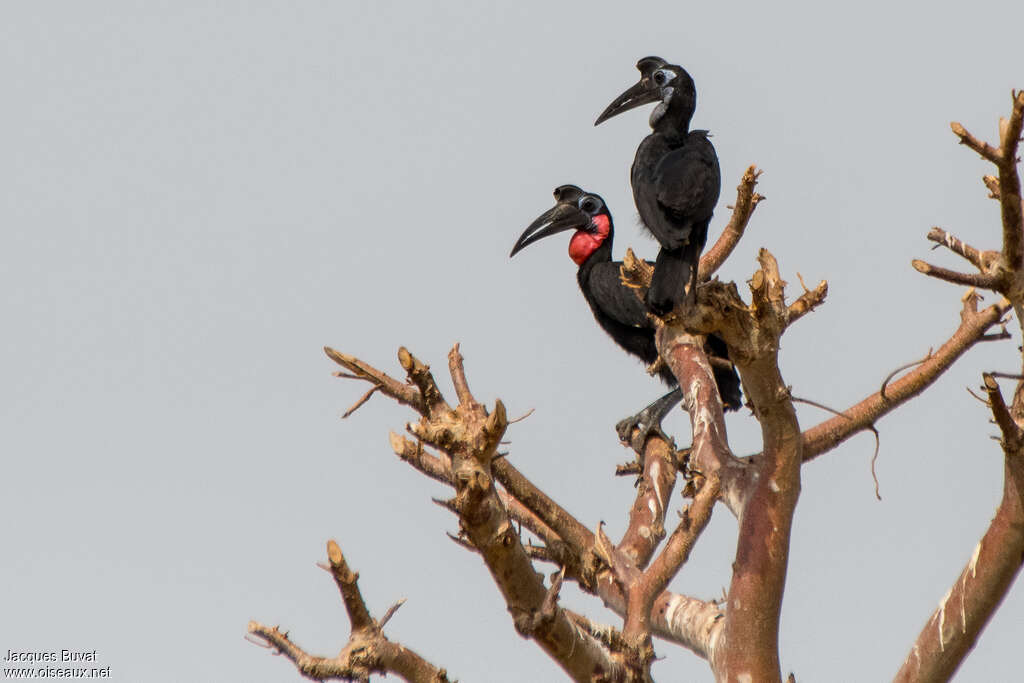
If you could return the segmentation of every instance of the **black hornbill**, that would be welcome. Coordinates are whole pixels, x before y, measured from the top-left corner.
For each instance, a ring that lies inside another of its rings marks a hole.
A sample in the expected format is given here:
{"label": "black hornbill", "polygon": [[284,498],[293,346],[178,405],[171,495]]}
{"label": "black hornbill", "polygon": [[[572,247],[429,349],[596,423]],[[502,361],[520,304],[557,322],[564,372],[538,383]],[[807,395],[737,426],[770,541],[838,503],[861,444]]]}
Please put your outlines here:
{"label": "black hornbill", "polygon": [[[576,280],[599,325],[624,350],[650,364],[658,358],[653,325],[636,293],[621,282],[620,275],[621,262],[612,261],[613,224],[612,218],[602,198],[573,185],[563,185],[553,191],[557,204],[537,218],[523,233],[513,247],[510,257],[529,245],[545,237],[568,230],[575,230],[569,244],[569,256],[579,266]],[[637,414],[621,421],[615,426],[621,439],[628,440],[634,427],[640,429],[643,439],[649,433],[660,430],[661,419],[682,399],[676,378],[664,365],[658,374],[666,384],[675,388]],[[712,367],[725,410],[736,410],[741,404],[740,380],[734,369],[719,363]],[[728,360],[727,346],[721,339],[712,335],[706,338],[705,351],[713,358]]]}
{"label": "black hornbill", "polygon": [[642,222],[661,245],[646,303],[652,312],[662,316],[683,300],[684,285],[690,285],[685,300],[690,307],[695,303],[699,257],[707,239],[708,226],[720,192],[720,171],[716,153],[705,130],[689,130],[690,121],[695,111],[696,95],[693,79],[681,66],[669,64],[659,57],[645,57],[636,64],[642,78],[612,102],[596,120],[595,125],[625,111],[648,103],[660,102],[651,113],[649,124],[654,131],[639,144],[631,171],[631,181],[635,202]]}

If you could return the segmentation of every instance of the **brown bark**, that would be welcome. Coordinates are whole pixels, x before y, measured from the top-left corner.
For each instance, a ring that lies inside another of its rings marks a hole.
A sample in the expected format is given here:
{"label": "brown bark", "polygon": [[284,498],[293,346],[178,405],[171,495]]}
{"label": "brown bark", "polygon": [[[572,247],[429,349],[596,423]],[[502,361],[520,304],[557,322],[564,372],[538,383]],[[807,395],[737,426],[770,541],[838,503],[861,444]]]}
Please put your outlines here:
{"label": "brown bark", "polygon": [[[400,381],[353,357],[326,348],[327,355],[345,368],[338,376],[366,380],[372,385],[344,415],[349,416],[378,392],[418,411],[420,420],[406,427],[414,439],[391,433],[392,449],[415,469],[454,488],[455,498],[438,502],[459,517],[459,544],[480,555],[504,599],[518,633],[535,641],[574,681],[649,681],[653,634],[684,646],[707,660],[719,681],[781,681],[778,646],[792,522],[800,492],[802,463],[825,453],[926,389],[976,342],[1007,338],[1006,331],[990,332],[1012,308],[1024,316],[1024,228],[1016,153],[1024,121],[1024,93],[1014,92],[1011,118],[1001,122],[998,148],[976,138],[959,124],[952,125],[961,142],[997,166],[999,176],[985,176],[984,183],[1001,207],[1002,250],[984,252],[935,227],[927,237],[968,261],[979,272],[963,273],[915,260],[914,268],[931,277],[1001,292],[1006,298],[980,311],[973,289],[965,296],[960,326],[934,353],[889,375],[877,392],[840,414],[802,433],[777,358],[784,330],[823,302],[829,289],[825,280],[785,304],[785,285],[774,257],[762,248],[750,286],[750,303],[743,301],[734,283],[703,282],[696,306],[656,322],[658,353],[679,381],[692,429],[687,492],[695,497],[664,544],[666,516],[680,465],[668,441],[656,436],[637,446],[639,480],[626,532],[616,547],[599,526],[590,530],[496,451],[509,421],[500,400],[489,413],[471,394],[458,345],[449,353],[448,366],[458,403],[448,404],[428,367],[402,347],[398,356],[407,380]],[[994,379],[999,373],[988,373],[983,386],[1000,432],[1005,462],[1003,499],[988,529],[963,571],[921,632],[896,679],[903,681],[945,681],[956,671],[1020,571],[1024,556],[1024,383],[1018,385],[1013,406],[1008,408]],[[372,673],[390,671],[412,680],[447,681],[445,672],[382,636],[381,623],[371,618],[339,548],[328,546],[332,570],[353,626],[349,643],[336,658],[311,657],[278,630],[252,622],[250,630],[293,660],[303,676],[365,679]],[[740,521],[729,591],[721,605],[666,590],[711,519],[716,499],[721,501]],[[729,449],[722,406],[700,335],[714,332],[726,341],[762,435],[762,453],[739,459]],[[733,252],[762,196],[754,192],[760,172],[751,165],[741,180],[729,225],[701,260],[699,275],[705,282]],[[624,618],[621,632],[559,607],[559,591],[568,578]],[[627,252],[622,277],[641,294],[650,277],[650,267]],[[551,562],[561,567],[547,586],[534,561]],[[543,545],[524,545],[518,529],[531,531]]]}
{"label": "brown bark", "polygon": [[448,683],[446,671],[435,666],[413,651],[383,636],[382,628],[401,603],[396,603],[379,622],[371,617],[358,587],[358,574],[350,570],[339,546],[332,539],[327,546],[330,571],[338,587],[351,623],[351,635],[348,642],[336,657],[319,657],[308,654],[277,627],[269,627],[254,621],[249,622],[248,631],[291,660],[301,675],[314,680],[368,680],[371,674],[395,673],[407,681],[415,683]]}
{"label": "brown bark", "polygon": [[732,215],[719,238],[711,248],[707,249],[700,260],[698,275],[700,281],[708,280],[728,258],[744,234],[750,219],[759,202],[766,198],[753,191],[762,172],[752,165],[746,169],[737,188],[737,196]]}
{"label": "brown bark", "polygon": [[985,333],[994,325],[999,322],[1010,308],[1009,302],[1003,301],[988,307],[979,312],[977,308],[978,296],[971,294],[965,298],[960,327],[929,358],[902,377],[887,384],[884,393],[880,390],[847,409],[842,414],[814,426],[803,433],[803,459],[807,461],[831,450],[855,434],[866,429],[880,418],[922,392],[932,384],[964,353],[984,338]]}
{"label": "brown bark", "polygon": [[746,390],[761,424],[764,450],[757,463],[757,473],[740,518],[740,527],[733,575],[728,594],[724,632],[711,664],[718,680],[776,681],[781,679],[778,651],[778,629],[787,568],[791,526],[800,488],[801,439],[795,412],[777,366],[777,357],[771,356],[741,369]]}
{"label": "brown bark", "polygon": [[1004,454],[1004,485],[1003,496],[995,515],[983,537],[975,548],[971,558],[924,627],[894,680],[904,682],[946,681],[952,676],[975,644],[982,631],[1005,596],[1024,563],[1024,435],[1008,411],[994,379],[986,375],[985,384],[995,420],[1001,431]]}
{"label": "brown bark", "polygon": [[[1024,563],[1024,429],[1024,382],[1018,382],[1012,408],[1007,406],[995,377],[997,373],[984,373],[983,386],[994,421],[1000,431],[1004,462],[1003,496],[994,517],[968,562],[922,630],[896,676],[897,681],[946,681],[953,675],[973,647],[985,626],[1005,596]],[[990,287],[1008,297],[1000,305],[1006,310],[1012,304],[1023,332],[1024,292],[1024,221],[1021,209],[1021,188],[1016,154],[1024,121],[1024,92],[1014,92],[1010,120],[1000,120],[1000,147],[995,148],[976,138],[956,122],[951,126],[961,141],[997,166],[1000,175],[996,184],[987,176],[984,181],[1001,206],[1002,250],[982,252],[947,235],[941,242],[996,281]],[[933,241],[942,236],[933,232],[928,235]]]}
{"label": "brown bark", "polygon": [[676,480],[675,454],[669,443],[659,436],[649,437],[643,446],[641,456],[643,467],[642,474],[637,486],[637,496],[629,514],[629,525],[617,548],[638,568],[643,569],[649,561],[655,549],[665,536],[665,516]]}

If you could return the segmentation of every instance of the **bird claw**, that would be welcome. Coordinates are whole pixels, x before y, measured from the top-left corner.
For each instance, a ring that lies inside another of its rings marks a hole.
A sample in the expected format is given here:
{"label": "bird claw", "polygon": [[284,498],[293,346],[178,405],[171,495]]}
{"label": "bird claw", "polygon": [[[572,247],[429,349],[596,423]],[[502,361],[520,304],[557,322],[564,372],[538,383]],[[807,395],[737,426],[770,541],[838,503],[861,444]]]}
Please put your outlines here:
{"label": "bird claw", "polygon": [[[662,429],[657,411],[649,407],[634,415],[619,421],[615,428],[621,442],[630,445],[634,450],[641,452],[649,436],[659,436],[674,447],[674,442]],[[638,432],[634,438],[634,431]]]}

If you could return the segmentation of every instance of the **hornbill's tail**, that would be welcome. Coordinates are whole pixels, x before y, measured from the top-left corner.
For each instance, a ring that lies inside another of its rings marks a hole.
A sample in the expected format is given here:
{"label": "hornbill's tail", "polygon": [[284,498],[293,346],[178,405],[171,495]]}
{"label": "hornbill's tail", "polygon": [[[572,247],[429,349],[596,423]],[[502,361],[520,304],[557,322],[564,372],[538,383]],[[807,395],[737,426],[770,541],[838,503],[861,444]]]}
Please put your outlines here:
{"label": "hornbill's tail", "polygon": [[[662,248],[659,252],[654,268],[650,287],[647,293],[646,302],[648,309],[656,315],[663,316],[673,309],[675,305],[685,299],[689,305],[695,305],[697,273],[701,250],[701,246],[692,242],[677,249],[670,250]],[[689,285],[689,292],[685,289]]]}
{"label": "hornbill's tail", "polygon": [[[738,410],[742,405],[742,395],[740,378],[734,367],[724,367],[718,364],[713,364],[712,369],[722,402],[725,410]],[[724,340],[710,333],[706,338],[705,345],[705,351],[709,356],[729,360],[728,350]]]}

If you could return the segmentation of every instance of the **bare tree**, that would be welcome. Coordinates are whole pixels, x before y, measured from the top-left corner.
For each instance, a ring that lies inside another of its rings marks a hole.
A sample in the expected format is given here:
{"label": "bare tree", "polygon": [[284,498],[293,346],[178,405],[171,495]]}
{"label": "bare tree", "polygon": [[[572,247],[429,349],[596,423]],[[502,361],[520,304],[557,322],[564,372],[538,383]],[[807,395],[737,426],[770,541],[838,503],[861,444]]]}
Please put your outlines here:
{"label": "bare tree", "polygon": [[[791,528],[799,496],[801,465],[826,453],[928,388],[947,368],[977,343],[1008,338],[1005,318],[1012,309],[1019,323],[1024,319],[1024,227],[1017,153],[1024,117],[1024,93],[1014,92],[1010,118],[1000,120],[998,147],[982,142],[956,123],[951,126],[960,141],[997,167],[983,182],[1001,208],[1002,245],[1000,250],[980,250],[935,227],[926,237],[969,261],[978,272],[962,273],[914,260],[918,272],[967,287],[957,329],[922,359],[892,372],[874,393],[819,424],[802,431],[778,362],[779,341],[787,328],[824,302],[828,285],[823,281],[788,303],[776,258],[761,248],[745,302],[735,284],[710,279],[741,238],[761,196],[754,192],[759,173],[750,166],[739,184],[732,216],[721,238],[701,259],[699,305],[684,318],[659,319],[656,340],[661,357],[678,379],[692,427],[692,446],[682,451],[656,434],[641,444],[634,433],[635,462],[619,467],[619,473],[640,475],[627,530],[617,544],[600,527],[589,529],[511,464],[499,448],[509,420],[500,399],[490,411],[471,394],[458,344],[447,357],[457,403],[448,403],[429,368],[402,347],[397,356],[407,379],[399,380],[352,356],[327,348],[325,353],[345,370],[335,374],[372,385],[345,416],[379,392],[412,409],[420,418],[407,427],[408,435],[390,434],[394,453],[418,471],[453,488],[454,498],[438,502],[459,517],[458,543],[481,557],[504,599],[518,634],[534,641],[575,681],[647,681],[654,656],[652,637],[686,648],[707,661],[717,681],[782,681],[778,650],[780,613],[786,578]],[[999,429],[1005,464],[1003,499],[966,566],[912,645],[896,681],[942,681],[952,677],[1005,595],[1024,562],[1024,362],[1020,374],[984,373],[981,396]],[[337,544],[328,543],[329,569],[338,584],[352,624],[352,636],[337,658],[310,657],[278,629],[250,622],[249,633],[295,662],[303,676],[366,680],[371,673],[394,672],[410,681],[446,681],[446,672],[382,635],[394,607],[379,621],[372,619]],[[711,518],[717,502],[738,519],[740,532],[725,600],[712,602],[667,590]],[[762,452],[742,458],[733,454],[727,443],[722,406],[700,336],[712,332],[722,337],[739,372],[751,412],[762,428]],[[608,627],[559,605],[559,590],[567,579],[596,597],[621,618],[621,627]],[[629,252],[623,265],[623,279],[642,296],[651,268]],[[670,533],[665,526],[673,490],[681,476],[689,499]],[[1000,377],[1018,381],[1012,400],[1007,404],[997,382]],[[989,289],[1003,298],[981,309],[975,289]],[[553,565],[557,570],[546,580],[537,563]]]}

